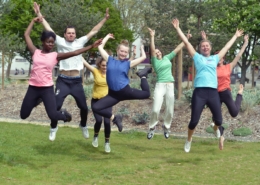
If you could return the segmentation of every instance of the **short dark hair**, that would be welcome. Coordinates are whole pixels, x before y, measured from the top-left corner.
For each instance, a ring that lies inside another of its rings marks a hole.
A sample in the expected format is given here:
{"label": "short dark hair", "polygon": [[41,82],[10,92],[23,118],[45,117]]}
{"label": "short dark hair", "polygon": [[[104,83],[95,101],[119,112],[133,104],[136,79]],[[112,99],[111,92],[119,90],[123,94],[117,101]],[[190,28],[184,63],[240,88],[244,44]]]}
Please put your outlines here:
{"label": "short dark hair", "polygon": [[76,28],[73,26],[67,26],[64,30],[64,34],[65,34],[68,28],[73,28],[75,31],[76,33]]}
{"label": "short dark hair", "polygon": [[51,37],[55,40],[56,40],[56,36],[54,32],[48,31],[43,31],[40,39],[42,40],[40,41],[44,41],[48,38]]}

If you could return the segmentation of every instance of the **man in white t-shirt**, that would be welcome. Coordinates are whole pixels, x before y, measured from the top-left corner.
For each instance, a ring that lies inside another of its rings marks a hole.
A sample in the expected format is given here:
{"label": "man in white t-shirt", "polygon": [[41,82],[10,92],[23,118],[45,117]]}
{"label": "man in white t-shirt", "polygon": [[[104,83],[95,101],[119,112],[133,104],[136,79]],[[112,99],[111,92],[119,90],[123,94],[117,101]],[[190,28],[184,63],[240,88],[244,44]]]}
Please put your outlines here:
{"label": "man in white t-shirt", "polygon": [[[80,109],[80,113],[81,119],[79,126],[81,128],[84,138],[89,138],[89,135],[87,127],[87,119],[88,109],[85,95],[82,83],[82,79],[80,76],[80,72],[83,68],[83,64],[82,55],[77,55],[79,56],[72,57],[65,60],[61,60],[59,64],[60,75],[58,77],[56,83],[56,87],[55,91],[56,97],[57,110],[60,110],[65,99],[69,95],[73,96],[76,101],[77,105]],[[57,48],[58,52],[68,52],[76,50],[82,48],[101,28],[108,19],[109,15],[108,8],[107,8],[105,17],[88,33],[84,36],[77,39],[76,36],[76,31],[74,27],[67,27],[64,31],[64,38],[56,35],[56,40]],[[45,30],[54,32],[46,20],[42,16],[39,5],[34,1],[34,10],[38,17],[42,17],[43,19],[42,23],[45,29]],[[54,141],[56,137],[56,133],[58,129],[57,121],[51,120],[51,127],[50,131],[49,140]]]}

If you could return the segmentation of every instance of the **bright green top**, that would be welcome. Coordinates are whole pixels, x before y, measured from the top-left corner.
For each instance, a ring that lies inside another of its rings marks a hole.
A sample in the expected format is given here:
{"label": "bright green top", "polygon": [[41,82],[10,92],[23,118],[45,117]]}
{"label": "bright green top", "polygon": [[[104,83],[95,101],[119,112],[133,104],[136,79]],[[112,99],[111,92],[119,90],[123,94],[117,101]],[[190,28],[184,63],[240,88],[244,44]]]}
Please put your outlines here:
{"label": "bright green top", "polygon": [[170,54],[163,56],[164,57],[160,60],[153,56],[151,58],[151,62],[154,69],[157,75],[157,82],[174,82],[174,78],[172,74],[172,65],[171,60],[177,55],[172,51]]}

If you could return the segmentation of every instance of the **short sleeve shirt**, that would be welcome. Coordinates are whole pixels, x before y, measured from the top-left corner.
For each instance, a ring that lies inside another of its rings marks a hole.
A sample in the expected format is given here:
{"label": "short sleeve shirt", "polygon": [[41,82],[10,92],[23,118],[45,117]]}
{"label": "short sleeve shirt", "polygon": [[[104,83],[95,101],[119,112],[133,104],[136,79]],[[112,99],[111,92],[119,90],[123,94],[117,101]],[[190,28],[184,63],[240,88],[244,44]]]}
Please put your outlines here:
{"label": "short sleeve shirt", "polygon": [[[83,48],[85,44],[86,44],[88,40],[87,36],[80,37],[79,39],[76,39],[72,42],[68,42],[63,38],[57,35],[56,36],[57,51],[60,53],[63,53],[70,52]],[[68,71],[69,70],[77,70],[79,71],[83,69],[83,65],[82,56],[81,54],[79,55],[62,60],[61,59],[59,63],[60,65],[59,69],[62,70]]]}
{"label": "short sleeve shirt", "polygon": [[226,89],[227,89],[231,90],[230,85],[230,74],[231,76],[230,64],[228,64],[226,65],[218,66],[217,69],[218,86],[218,91],[222,91]]}
{"label": "short sleeve shirt", "polygon": [[37,49],[36,49],[32,57],[33,63],[32,69],[30,77],[29,82],[30,85],[40,87],[46,87],[51,86],[53,85],[52,72],[52,71],[54,67],[57,63],[58,62],[57,57],[57,52],[46,53],[42,53],[41,50]]}
{"label": "short sleeve shirt", "polygon": [[92,71],[94,78],[94,84],[93,89],[92,98],[96,99],[100,99],[107,95],[108,93],[108,86],[106,80],[106,75],[103,75],[98,69],[94,68],[93,73]]}
{"label": "short sleeve shirt", "polygon": [[130,62],[128,61],[121,61],[109,56],[107,64],[107,74],[106,72],[107,78],[107,82],[109,89],[113,90],[114,91],[118,91],[122,89],[127,85],[129,84],[128,72],[130,68]]}
{"label": "short sleeve shirt", "polygon": [[151,62],[154,69],[156,73],[157,77],[157,82],[161,83],[166,82],[174,82],[174,78],[172,74],[172,65],[171,60],[177,55],[173,52],[169,53],[171,54],[166,55],[160,60],[153,56],[151,58]]}
{"label": "short sleeve shirt", "polygon": [[212,55],[208,57],[206,57],[196,52],[194,56],[193,57],[194,63],[196,70],[196,75],[194,85],[195,88],[200,87],[208,87],[217,89],[217,84],[218,86],[217,79],[217,73],[216,68],[219,61],[219,59],[218,55]]}

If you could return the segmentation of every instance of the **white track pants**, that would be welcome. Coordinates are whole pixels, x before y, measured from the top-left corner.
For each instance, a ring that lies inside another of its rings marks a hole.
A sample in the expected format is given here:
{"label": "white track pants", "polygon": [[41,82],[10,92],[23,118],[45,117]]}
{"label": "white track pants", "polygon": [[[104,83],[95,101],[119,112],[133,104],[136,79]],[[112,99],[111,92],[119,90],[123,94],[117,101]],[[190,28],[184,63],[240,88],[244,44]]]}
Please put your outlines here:
{"label": "white track pants", "polygon": [[174,113],[174,83],[156,83],[155,89],[154,91],[154,95],[153,99],[154,99],[153,103],[153,107],[150,121],[149,125],[149,129],[152,128],[153,128],[157,125],[161,108],[164,98],[165,98],[166,103],[166,107],[164,113],[164,124],[167,129],[169,129],[171,125],[172,120]]}

